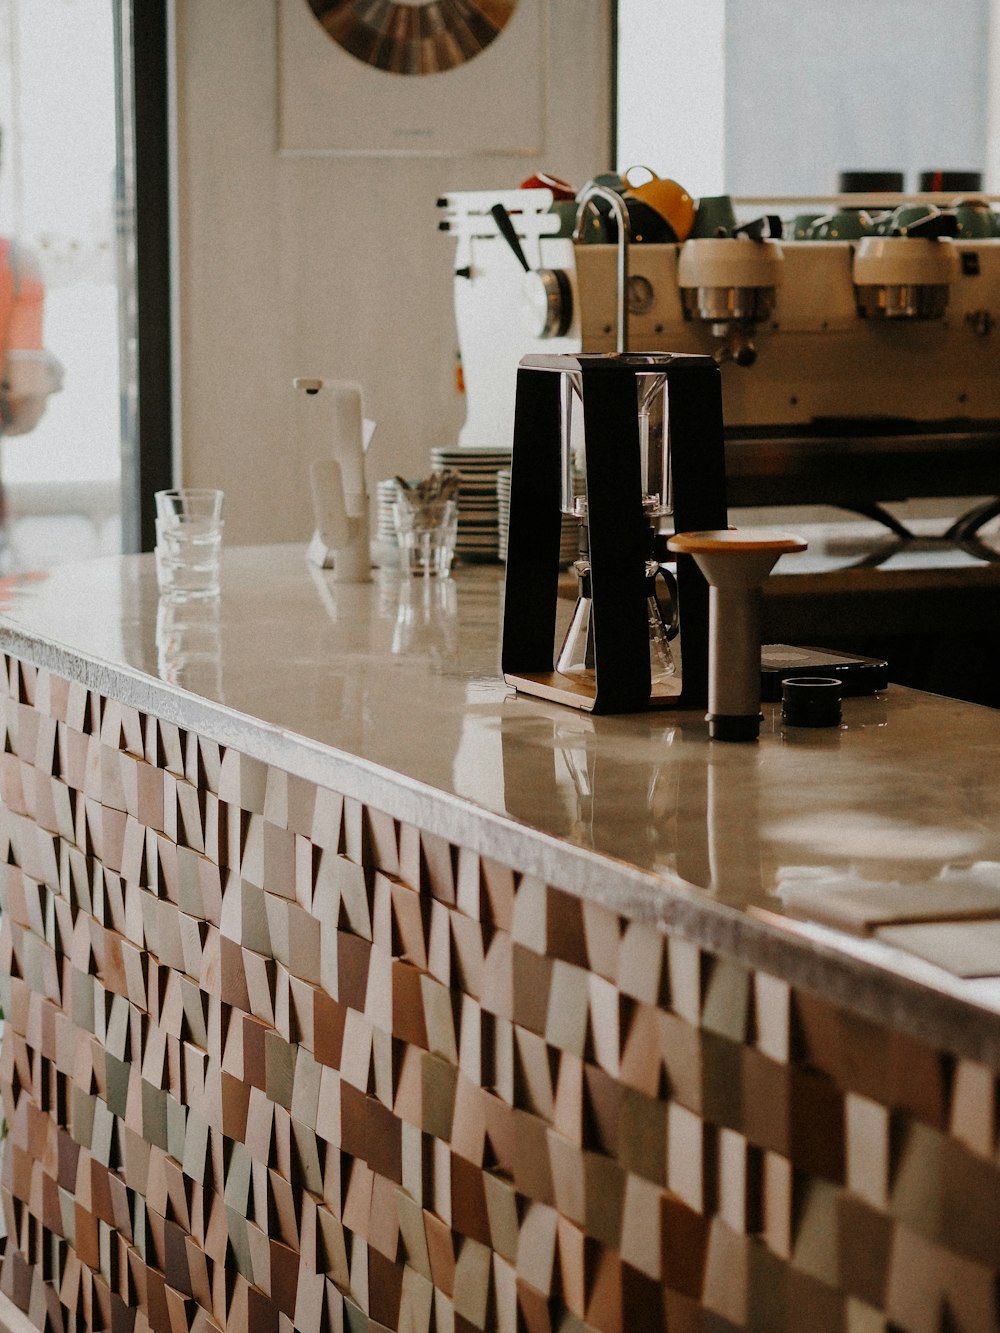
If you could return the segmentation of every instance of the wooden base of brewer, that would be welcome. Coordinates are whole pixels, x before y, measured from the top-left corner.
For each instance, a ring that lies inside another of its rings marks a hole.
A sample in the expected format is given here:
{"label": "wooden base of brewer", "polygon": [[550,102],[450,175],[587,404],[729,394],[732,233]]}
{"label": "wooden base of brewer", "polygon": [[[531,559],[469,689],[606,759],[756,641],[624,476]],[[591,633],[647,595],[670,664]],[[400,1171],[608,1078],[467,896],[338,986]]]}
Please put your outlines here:
{"label": "wooden base of brewer", "polygon": [[[583,711],[593,711],[596,701],[594,678],[576,678],[553,670],[545,673],[522,674],[504,673],[504,682],[521,693],[577,708]],[[682,682],[679,678],[657,685],[644,707],[650,709],[677,707],[681,705]]]}

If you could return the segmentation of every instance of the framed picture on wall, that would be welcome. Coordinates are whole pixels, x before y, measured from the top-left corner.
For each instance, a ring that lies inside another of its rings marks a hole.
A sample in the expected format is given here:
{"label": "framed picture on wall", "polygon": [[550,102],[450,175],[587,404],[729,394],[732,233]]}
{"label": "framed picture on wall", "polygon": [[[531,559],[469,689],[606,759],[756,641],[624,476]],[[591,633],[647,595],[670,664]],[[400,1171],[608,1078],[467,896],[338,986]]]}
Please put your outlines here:
{"label": "framed picture on wall", "polygon": [[538,154],[544,148],[547,29],[544,0],[277,0],[278,146],[281,152],[303,155],[346,155],[455,156],[471,154]]}

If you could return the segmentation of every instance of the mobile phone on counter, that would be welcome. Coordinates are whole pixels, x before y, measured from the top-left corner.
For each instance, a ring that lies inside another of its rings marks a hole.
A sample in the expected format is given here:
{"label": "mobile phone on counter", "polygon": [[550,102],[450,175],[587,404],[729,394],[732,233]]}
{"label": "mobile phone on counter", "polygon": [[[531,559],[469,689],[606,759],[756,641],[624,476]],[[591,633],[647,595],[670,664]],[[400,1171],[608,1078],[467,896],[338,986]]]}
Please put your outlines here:
{"label": "mobile phone on counter", "polygon": [[848,654],[816,647],[800,647],[781,644],[768,644],[761,648],[761,696],[763,701],[776,702],[782,699],[782,681],[797,676],[813,676],[832,677],[841,680],[843,697],[869,695],[888,688],[888,662],[882,659]]}

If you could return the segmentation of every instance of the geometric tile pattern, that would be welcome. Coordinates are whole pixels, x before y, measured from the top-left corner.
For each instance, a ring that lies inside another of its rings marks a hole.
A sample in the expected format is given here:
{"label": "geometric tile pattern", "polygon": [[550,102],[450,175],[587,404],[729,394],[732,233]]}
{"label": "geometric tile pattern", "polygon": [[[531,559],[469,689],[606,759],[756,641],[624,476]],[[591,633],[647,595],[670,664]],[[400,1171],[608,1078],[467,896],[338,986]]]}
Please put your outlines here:
{"label": "geometric tile pattern", "polygon": [[769,975],[604,909],[318,786],[10,658],[3,659],[2,854],[4,1028],[0,1072],[6,1126],[1,1193],[8,1235],[0,1286],[40,1330],[140,1333],[411,1331],[758,1330],[996,1329],[1000,1245],[997,1071],[941,1051]]}

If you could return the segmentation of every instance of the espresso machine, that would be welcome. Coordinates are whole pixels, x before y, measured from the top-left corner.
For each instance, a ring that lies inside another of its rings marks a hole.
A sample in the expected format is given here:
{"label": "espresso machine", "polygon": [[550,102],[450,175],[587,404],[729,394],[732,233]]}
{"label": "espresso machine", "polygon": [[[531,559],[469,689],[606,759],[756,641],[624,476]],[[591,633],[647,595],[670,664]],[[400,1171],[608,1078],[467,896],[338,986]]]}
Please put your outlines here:
{"label": "espresso machine", "polygon": [[[548,188],[452,194],[442,198],[440,227],[455,238],[454,301],[468,412],[459,443],[493,448],[510,441],[517,369],[523,355],[671,351],[711,357],[720,368],[725,415],[728,501],[733,507],[823,503],[871,514],[901,532],[880,502],[933,496],[991,497],[997,494],[1000,450],[1000,228],[987,201],[956,202],[940,195],[841,195],[799,200],[735,200],[738,214],[780,213],[782,226],[666,242],[638,243],[619,225],[617,239],[597,241],[579,224],[587,190],[571,204],[555,202]],[[561,304],[558,318],[541,323],[525,292],[542,277]],[[517,259],[495,218],[498,204],[516,234],[522,258]],[[968,516],[961,531],[968,534],[998,507],[989,503]],[[899,217],[899,226],[875,227],[879,217]]]}
{"label": "espresso machine", "polygon": [[[711,357],[655,353],[528,355],[517,371],[502,657],[504,679],[519,691],[595,713],[633,712],[652,707],[705,707],[708,681],[708,586],[691,556],[677,555],[675,577],[664,570],[669,534],[726,527],[725,467],[720,369]],[[578,597],[567,630],[559,632],[559,564],[562,522],[567,513],[579,521]]]}

